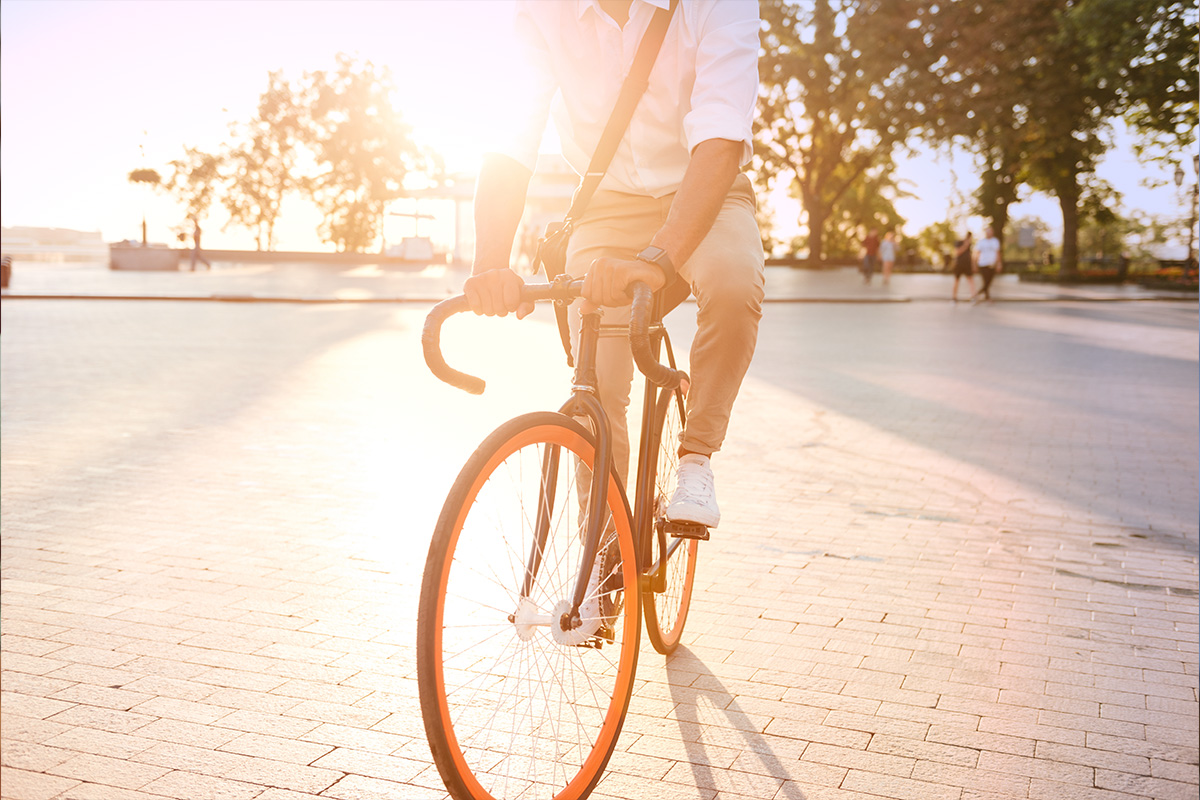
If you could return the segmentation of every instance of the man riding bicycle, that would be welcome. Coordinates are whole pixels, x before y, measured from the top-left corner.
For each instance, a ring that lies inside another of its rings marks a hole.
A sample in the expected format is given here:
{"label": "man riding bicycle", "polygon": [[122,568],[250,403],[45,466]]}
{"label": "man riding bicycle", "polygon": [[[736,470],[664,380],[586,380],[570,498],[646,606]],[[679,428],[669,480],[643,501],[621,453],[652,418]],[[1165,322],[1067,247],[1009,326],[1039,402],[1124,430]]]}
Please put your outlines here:
{"label": "man riding bicycle", "polygon": [[[566,271],[585,278],[582,302],[604,307],[604,324],[627,325],[630,283],[641,280],[656,290],[675,280],[686,281],[697,299],[697,331],[691,348],[687,422],[680,445],[678,486],[666,514],[670,520],[715,527],[720,519],[710,461],[725,437],[732,407],[754,352],[764,290],[763,255],[751,183],[739,169],[749,161],[758,84],[759,15],[756,0],[678,0],[649,82],[594,197],[574,227],[567,250]],[[655,9],[668,7],[669,0],[518,0],[515,27],[530,69],[519,87],[526,96],[515,118],[517,130],[484,161],[478,178],[475,202],[476,247],[471,274],[463,287],[472,311],[480,314],[525,316],[533,307],[519,303],[520,278],[508,265],[545,124],[556,96],[561,98],[554,117],[565,158],[583,175]],[[626,416],[634,367],[627,338],[605,338],[599,343],[598,362],[599,396],[612,424],[615,465],[624,483],[630,462]],[[578,342],[578,314],[570,315],[574,342]]]}

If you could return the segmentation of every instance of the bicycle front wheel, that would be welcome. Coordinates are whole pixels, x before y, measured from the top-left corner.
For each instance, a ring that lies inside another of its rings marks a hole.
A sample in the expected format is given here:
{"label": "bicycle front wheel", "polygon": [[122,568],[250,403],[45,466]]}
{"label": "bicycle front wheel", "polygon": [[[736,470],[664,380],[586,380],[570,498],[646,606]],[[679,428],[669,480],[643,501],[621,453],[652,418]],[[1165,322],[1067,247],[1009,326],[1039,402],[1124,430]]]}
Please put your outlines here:
{"label": "bicycle front wheel", "polygon": [[672,653],[679,645],[690,606],[698,549],[698,540],[674,538],[664,533],[665,513],[676,487],[679,448],[686,416],[683,390],[678,389],[662,389],[655,411],[652,452],[657,451],[657,460],[653,480],[654,490],[651,514],[651,529],[643,534],[650,537],[650,578],[643,592],[647,636],[657,651],[665,655]]}
{"label": "bicycle front wheel", "polygon": [[561,413],[540,412],[512,419],[487,438],[467,463],[448,496],[431,543],[421,590],[417,651],[418,682],[424,724],[434,760],[451,795],[458,799],[544,798],[582,800],[594,789],[616,744],[632,689],[638,651],[640,616],[636,562],[629,514],[613,476],[609,482],[606,556],[600,558],[599,603],[584,607],[599,608],[603,624],[584,619],[585,627],[568,631],[563,624],[581,569],[584,499],[595,457],[592,435]]}

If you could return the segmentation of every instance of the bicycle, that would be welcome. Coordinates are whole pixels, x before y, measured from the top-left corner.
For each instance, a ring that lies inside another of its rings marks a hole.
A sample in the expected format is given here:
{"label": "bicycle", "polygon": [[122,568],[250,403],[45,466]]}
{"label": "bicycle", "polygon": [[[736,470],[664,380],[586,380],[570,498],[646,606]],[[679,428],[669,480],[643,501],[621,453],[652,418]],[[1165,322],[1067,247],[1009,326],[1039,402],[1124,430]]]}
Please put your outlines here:
{"label": "bicycle", "polygon": [[[583,315],[571,396],[559,410],[528,413],[502,424],[479,445],[452,486],[431,541],[422,584],[418,622],[417,671],[423,721],[434,760],[449,793],[457,800],[548,797],[558,800],[583,800],[595,789],[615,748],[633,690],[643,615],[649,640],[659,653],[669,655],[679,644],[690,605],[699,541],[709,538],[706,527],[666,521],[665,510],[673,491],[689,378],[677,367],[662,318],[688,291],[652,294],[646,284],[636,283],[628,333],[636,365],[646,377],[633,507],[612,463],[609,424],[596,393],[595,354],[599,337],[614,332],[595,312]],[[482,393],[484,381],[448,367],[440,351],[440,328],[449,315],[467,310],[465,296],[442,301],[428,316],[422,338],[427,364],[438,378],[473,393]],[[526,285],[522,300],[567,303],[579,296],[582,283],[564,275],[549,284]]]}

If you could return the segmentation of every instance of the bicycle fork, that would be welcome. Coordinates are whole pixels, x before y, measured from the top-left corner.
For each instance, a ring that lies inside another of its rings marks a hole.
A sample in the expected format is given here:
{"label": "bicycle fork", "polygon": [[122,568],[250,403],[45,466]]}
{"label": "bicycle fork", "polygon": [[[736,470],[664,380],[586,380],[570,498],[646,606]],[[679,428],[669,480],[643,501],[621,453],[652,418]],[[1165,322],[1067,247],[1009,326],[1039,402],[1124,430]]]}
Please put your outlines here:
{"label": "bicycle fork", "polygon": [[[557,624],[563,633],[576,630],[583,624],[579,611],[586,598],[589,580],[599,551],[606,518],[608,484],[612,469],[612,448],[609,424],[598,396],[596,365],[596,353],[599,336],[600,312],[591,312],[583,315],[572,395],[559,411],[566,416],[586,418],[591,422],[596,442],[587,500],[582,557],[569,607],[557,620],[550,620],[551,625]],[[532,593],[548,539],[560,465],[560,447],[548,446],[543,457],[535,538],[527,561],[521,597],[525,601]]]}

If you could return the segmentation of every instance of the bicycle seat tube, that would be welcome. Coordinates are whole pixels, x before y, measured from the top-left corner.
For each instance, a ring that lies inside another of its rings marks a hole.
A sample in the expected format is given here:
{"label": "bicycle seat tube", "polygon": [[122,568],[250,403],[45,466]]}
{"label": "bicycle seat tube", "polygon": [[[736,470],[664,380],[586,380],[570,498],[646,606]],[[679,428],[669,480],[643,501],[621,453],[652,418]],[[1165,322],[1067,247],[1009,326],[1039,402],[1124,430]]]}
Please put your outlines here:
{"label": "bicycle seat tube", "polygon": [[596,354],[600,328],[600,312],[596,310],[583,314],[571,397],[560,410],[563,414],[574,417],[585,417],[591,421],[596,439],[595,460],[593,465],[587,507],[583,555],[570,610],[560,622],[564,630],[573,630],[582,624],[579,611],[584,601],[592,568],[598,553],[604,522],[609,477],[612,473],[612,446],[609,422],[599,399]]}

